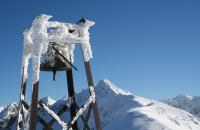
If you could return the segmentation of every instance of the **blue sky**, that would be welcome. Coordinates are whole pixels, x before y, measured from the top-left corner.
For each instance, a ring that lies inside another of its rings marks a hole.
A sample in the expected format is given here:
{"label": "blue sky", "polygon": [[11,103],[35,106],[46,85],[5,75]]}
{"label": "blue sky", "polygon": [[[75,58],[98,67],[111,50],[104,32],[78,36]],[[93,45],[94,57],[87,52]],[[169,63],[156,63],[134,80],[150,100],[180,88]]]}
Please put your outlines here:
{"label": "blue sky", "polygon": [[[112,81],[119,86],[130,91],[136,95],[157,99],[173,96],[179,94],[200,95],[200,39],[200,1],[196,0],[191,1],[187,0],[108,0],[89,0],[85,1],[81,0],[53,0],[49,1],[45,0],[41,1],[37,0],[22,0],[18,1],[6,0],[2,0],[0,4],[0,33],[1,37],[0,66],[0,104],[6,104],[11,102],[18,101],[21,79],[20,74],[21,60],[23,48],[23,40],[22,33],[26,27],[28,27],[36,16],[42,13],[50,14],[54,16],[52,20],[56,20],[66,22],[76,22],[83,17],[92,20],[96,22],[95,26],[91,29],[91,40],[94,58],[91,62],[92,70],[95,83],[102,79],[106,78]],[[48,95],[56,99],[63,97],[67,91],[66,88],[65,72],[57,74],[57,82],[51,81],[52,77],[52,73],[41,73],[40,96],[42,97]],[[81,47],[77,47],[75,53],[75,65],[80,71],[74,72],[75,78],[74,80],[77,92],[87,87],[80,49]],[[29,80],[29,85],[26,93],[30,93],[31,86]],[[30,95],[27,95],[27,100],[30,100]]]}

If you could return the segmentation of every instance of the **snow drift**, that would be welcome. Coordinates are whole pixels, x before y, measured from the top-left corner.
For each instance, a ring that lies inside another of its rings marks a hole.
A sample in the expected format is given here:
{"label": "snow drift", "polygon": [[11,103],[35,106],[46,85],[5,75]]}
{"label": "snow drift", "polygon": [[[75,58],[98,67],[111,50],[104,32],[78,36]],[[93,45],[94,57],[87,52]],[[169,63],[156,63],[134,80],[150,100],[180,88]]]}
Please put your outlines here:
{"label": "snow drift", "polygon": [[[200,119],[197,117],[185,111],[166,104],[159,101],[144,98],[136,96],[127,91],[121,89],[108,80],[100,80],[96,87],[96,91],[97,101],[101,115],[102,121],[103,130],[200,130]],[[9,120],[9,118],[5,120],[10,114],[7,112],[7,115],[1,113],[7,111],[11,111],[9,109],[3,108],[1,109],[5,109],[0,112],[0,129],[2,128],[6,129],[10,128],[14,130],[15,124],[14,122],[10,123],[7,123],[7,125],[1,126],[2,122],[5,122]],[[51,109],[56,111],[61,104],[66,103],[67,99],[68,98],[64,98],[55,102],[49,97],[46,97],[45,100]],[[87,99],[89,95],[88,90],[84,90],[77,94],[76,97],[78,104],[84,103]],[[41,110],[39,110],[39,114],[43,116],[47,121],[51,118],[48,114]],[[61,118],[66,120],[70,116],[66,112]],[[88,121],[90,125],[94,130],[94,122],[92,119]],[[57,124],[52,127],[57,130],[62,128]],[[41,129],[41,125],[38,125],[37,129]],[[16,116],[14,113],[12,117]]]}

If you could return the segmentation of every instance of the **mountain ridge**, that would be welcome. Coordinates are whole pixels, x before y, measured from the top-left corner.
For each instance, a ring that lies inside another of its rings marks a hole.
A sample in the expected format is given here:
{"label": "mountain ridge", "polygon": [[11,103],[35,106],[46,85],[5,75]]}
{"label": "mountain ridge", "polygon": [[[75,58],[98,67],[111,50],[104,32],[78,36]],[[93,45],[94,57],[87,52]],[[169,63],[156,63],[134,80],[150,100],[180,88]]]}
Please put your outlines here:
{"label": "mountain ridge", "polygon": [[[101,115],[103,130],[200,130],[200,119],[185,111],[166,104],[162,102],[145,98],[140,97],[132,94],[128,91],[122,89],[107,79],[99,81],[95,88],[98,107]],[[65,104],[70,100],[65,97],[55,102],[49,97],[45,97],[45,102],[52,110],[57,111],[60,105]],[[80,105],[84,103],[89,97],[89,92],[87,88],[81,92],[76,94],[76,102]],[[12,130],[16,129],[15,128],[15,124],[13,120],[6,124],[5,122],[10,119],[4,120],[6,121],[0,119],[0,128],[4,128]],[[39,114],[47,120],[52,119],[47,113],[40,109],[39,110]],[[91,127],[91,129],[95,128],[93,117],[91,114],[91,120],[89,120],[89,124]],[[69,113],[66,113],[60,117],[65,120],[69,117]],[[55,129],[62,129],[57,123],[51,127]],[[40,125],[38,125],[37,129],[40,130],[42,129]],[[17,117],[14,113],[12,117]],[[1,122],[4,122],[3,126],[1,126]],[[0,111],[0,116],[2,113]],[[81,125],[78,127],[82,127]]]}
{"label": "mountain ridge", "polygon": [[200,96],[195,96],[183,95],[179,95],[175,97],[174,97],[161,100],[163,102],[167,104],[181,109],[191,113],[192,114],[200,118]]}

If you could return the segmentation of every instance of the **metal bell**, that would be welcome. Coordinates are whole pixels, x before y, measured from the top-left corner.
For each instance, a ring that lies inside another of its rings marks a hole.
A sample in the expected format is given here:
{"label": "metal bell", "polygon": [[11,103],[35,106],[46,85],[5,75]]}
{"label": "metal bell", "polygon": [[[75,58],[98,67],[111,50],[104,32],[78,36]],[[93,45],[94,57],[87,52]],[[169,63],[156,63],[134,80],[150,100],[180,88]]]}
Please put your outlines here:
{"label": "metal bell", "polygon": [[47,52],[45,53],[42,59],[42,61],[40,66],[40,70],[43,71],[49,71],[53,72],[53,80],[55,80],[55,76],[57,71],[66,71],[70,69],[72,68],[70,67],[74,67],[71,63],[71,62],[66,59],[61,53],[60,51],[59,53],[58,47],[59,49],[59,44],[49,44]]}

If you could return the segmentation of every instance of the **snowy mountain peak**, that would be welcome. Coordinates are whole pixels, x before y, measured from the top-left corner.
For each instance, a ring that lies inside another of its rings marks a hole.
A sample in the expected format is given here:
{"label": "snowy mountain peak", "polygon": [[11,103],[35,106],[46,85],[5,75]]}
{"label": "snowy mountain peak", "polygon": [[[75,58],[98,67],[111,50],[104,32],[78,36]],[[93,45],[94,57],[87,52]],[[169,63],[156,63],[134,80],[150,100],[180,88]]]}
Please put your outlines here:
{"label": "snowy mountain peak", "polygon": [[97,85],[96,91],[98,91],[99,88],[101,92],[102,90],[100,89],[105,89],[106,92],[111,93],[118,95],[131,95],[133,94],[128,91],[122,90],[122,89],[118,87],[113,83],[107,79],[103,79],[105,80],[100,80]]}
{"label": "snowy mountain peak", "polygon": [[3,119],[1,118],[6,117],[10,115],[11,114],[16,114],[17,106],[17,104],[16,103],[12,103],[6,106],[3,107],[5,108],[1,111],[0,115],[0,119]]}
{"label": "snowy mountain peak", "polygon": [[176,99],[183,100],[192,100],[194,98],[192,96],[186,95],[179,95],[175,97]]}
{"label": "snowy mountain peak", "polygon": [[49,96],[45,97],[44,96],[41,100],[47,105],[52,105],[57,101],[54,100]]}
{"label": "snowy mountain peak", "polygon": [[12,103],[8,105],[3,107],[3,109],[0,113],[0,130],[9,129],[8,126],[9,128],[11,124],[12,125],[15,121],[16,115],[17,117],[17,112],[18,108],[16,103]]}

